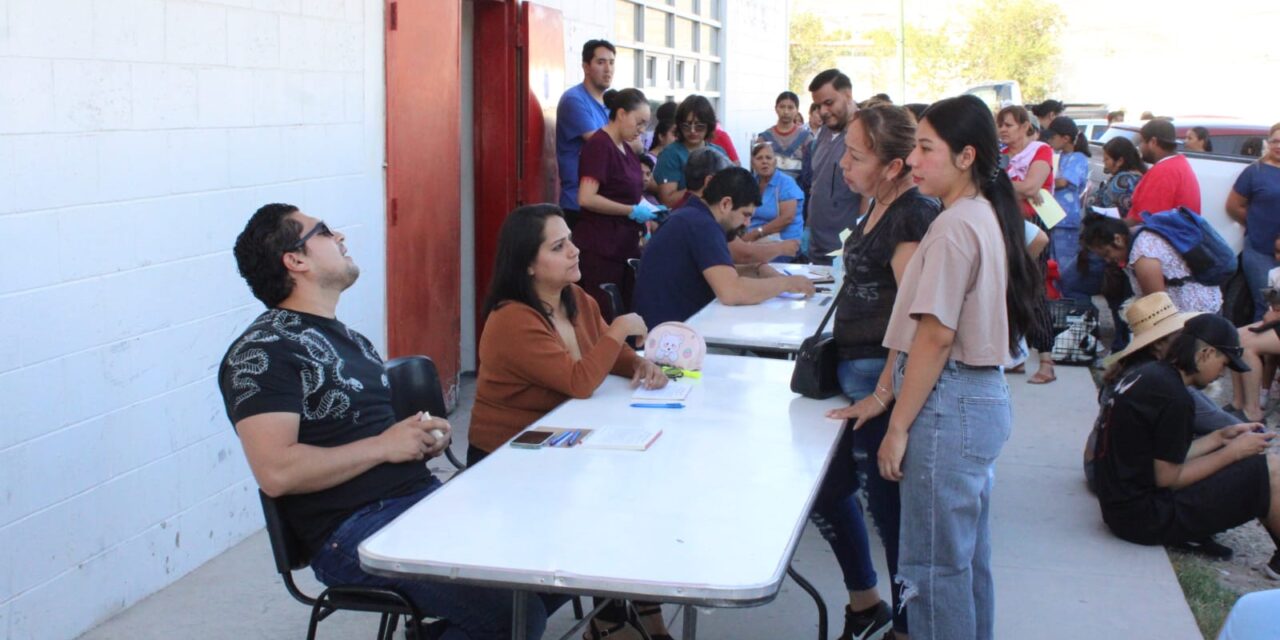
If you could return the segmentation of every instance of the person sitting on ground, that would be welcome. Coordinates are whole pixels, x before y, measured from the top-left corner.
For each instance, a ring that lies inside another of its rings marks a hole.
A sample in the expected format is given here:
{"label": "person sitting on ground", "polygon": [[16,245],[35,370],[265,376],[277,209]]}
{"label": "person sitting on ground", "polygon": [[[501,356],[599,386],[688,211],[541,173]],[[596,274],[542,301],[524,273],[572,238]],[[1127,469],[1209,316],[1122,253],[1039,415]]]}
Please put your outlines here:
{"label": "person sitting on ground", "polygon": [[[1259,321],[1238,329],[1240,340],[1244,348],[1244,360],[1251,367],[1251,371],[1243,374],[1233,374],[1233,405],[1240,408],[1246,418],[1261,421],[1264,416],[1261,398],[1263,391],[1269,387],[1271,382],[1263,377],[1264,368],[1262,358],[1266,356],[1280,356],[1280,266],[1269,272],[1268,286],[1262,291],[1264,314]],[[1280,263],[1280,235],[1273,242],[1275,259]]]}
{"label": "person sitting on ground", "polygon": [[803,167],[803,160],[809,149],[813,134],[806,128],[797,124],[796,116],[799,115],[799,97],[794,93],[785,90],[775,99],[775,111],[778,117],[777,124],[759,134],[758,139],[771,145],[776,158],[778,169],[794,179],[798,177]]}
{"label": "person sitting on ground", "polygon": [[[791,176],[779,170],[772,144],[761,141],[751,148],[751,168],[758,181],[761,194],[761,205],[757,207],[748,228],[742,239],[746,243],[758,242],[776,234],[782,240],[794,240],[799,245],[805,220],[802,214],[804,194]],[[790,262],[789,256],[775,260]]]}
{"label": "person sitting on ground", "polygon": [[1152,166],[1135,188],[1130,210],[1126,222],[1131,225],[1142,224],[1141,213],[1158,213],[1180,207],[1184,207],[1198,214],[1201,212],[1201,197],[1199,183],[1185,156],[1177,152],[1176,129],[1168,119],[1153,119],[1146,122],[1141,129],[1139,149],[1143,160]]}
{"label": "person sitting on ground", "polygon": [[[1086,445],[1084,466],[1087,483],[1092,493],[1097,491],[1093,464],[1096,439],[1104,424],[1104,419],[1115,390],[1115,384],[1130,368],[1164,358],[1169,345],[1186,320],[1198,314],[1179,312],[1166,292],[1156,292],[1134,300],[1125,308],[1124,320],[1133,333],[1132,341],[1122,350],[1107,358],[1098,397],[1100,412]],[[1193,434],[1200,436],[1242,422],[1239,418],[1221,409],[1203,394],[1192,393],[1195,404],[1192,428]]]}
{"label": "person sitting on ground", "polygon": [[[392,587],[404,593],[424,615],[447,619],[454,637],[497,640],[511,637],[511,590],[440,582],[392,579],[364,572],[356,548],[368,537],[441,486],[422,461],[440,455],[450,443],[451,427],[447,421],[419,413],[397,422],[381,357],[368,339],[335,318],[340,295],[358,280],[359,268],[345,250],[345,236],[289,204],[269,204],[257,209],[235,241],[234,254],[239,271],[256,297],[267,307],[231,345],[219,365],[218,383],[227,414],[243,446],[251,470],[262,491],[277,501],[286,525],[301,539],[317,579],[323,584]],[[541,638],[547,617],[568,599],[558,595],[527,594],[529,638]]]}
{"label": "person sitting on ground", "polygon": [[[1259,424],[1237,424],[1192,441],[1193,400],[1186,387],[1205,388],[1228,368],[1246,372],[1236,330],[1226,318],[1212,314],[1201,314],[1185,320],[1181,334],[1173,340],[1164,359],[1132,367],[1119,378],[1094,453],[1099,504],[1105,524],[1119,538],[1142,545],[1173,544],[1202,539],[1258,518],[1276,543],[1280,547],[1280,456],[1265,453],[1276,434],[1265,432]],[[1273,578],[1280,579],[1280,548],[1262,570]]]}
{"label": "person sitting on ground", "polygon": [[1099,214],[1089,213],[1085,215],[1080,237],[1081,245],[1110,263],[1125,270],[1135,295],[1141,296],[1160,291],[1167,291],[1180,311],[1217,313],[1221,310],[1223,301],[1221,289],[1196,282],[1185,260],[1170,243],[1158,234],[1143,232],[1138,228],[1131,228],[1118,219]]}
{"label": "person sitting on ground", "polygon": [[1184,140],[1184,148],[1186,151],[1207,153],[1213,152],[1213,146],[1208,129],[1202,126],[1198,126],[1190,128],[1187,133]]}
{"label": "person sitting on ground", "polygon": [[[1163,359],[1170,345],[1187,320],[1198,313],[1179,313],[1166,292],[1157,292],[1136,300],[1125,309],[1125,320],[1135,336],[1127,347],[1108,358],[1098,393],[1099,412],[1086,443],[1084,454],[1084,468],[1087,486],[1092,493],[1097,494],[1095,461],[1098,437],[1105,426],[1116,390],[1116,384],[1128,370],[1143,364]],[[1192,433],[1198,437],[1241,422],[1237,417],[1221,409],[1203,393],[1190,387],[1195,408],[1192,424]],[[1233,550],[1209,537],[1186,541],[1176,546],[1182,550],[1217,559],[1231,559]]]}
{"label": "person sitting on ground", "polygon": [[649,327],[668,321],[684,321],[714,299],[728,305],[745,305],[756,304],[785,292],[812,296],[815,290],[811,281],[805,276],[784,276],[766,264],[735,266],[727,240],[741,233],[760,201],[759,187],[746,169],[731,166],[715,174],[704,189],[703,196],[690,198],[686,207],[673,213],[651,239],[641,260],[637,277],[635,308]]}
{"label": "person sitting on ground", "polygon": [[678,105],[675,121],[677,125],[677,141],[667,146],[659,156],[655,176],[659,185],[660,199],[665,205],[674,209],[681,206],[687,186],[684,180],[683,169],[691,153],[701,148],[711,148],[729,157],[723,148],[709,141],[709,135],[716,127],[716,114],[709,100],[701,95],[690,95]]}
{"label": "person sitting on ground", "polygon": [[[547,203],[518,207],[505,220],[499,234],[494,273],[483,308],[485,322],[478,349],[480,363],[469,432],[468,466],[474,465],[569,398],[589,398],[609,374],[630,378],[634,387],[661,388],[669,381],[659,366],[640,357],[625,343],[629,336],[645,337],[646,325],[636,313],[623,314],[607,325],[594,299],[575,284],[581,277],[578,252],[559,207]],[[611,633],[624,629],[625,611],[618,606],[601,613],[593,623],[600,632]],[[667,633],[658,606],[639,603],[642,623],[650,635]]]}

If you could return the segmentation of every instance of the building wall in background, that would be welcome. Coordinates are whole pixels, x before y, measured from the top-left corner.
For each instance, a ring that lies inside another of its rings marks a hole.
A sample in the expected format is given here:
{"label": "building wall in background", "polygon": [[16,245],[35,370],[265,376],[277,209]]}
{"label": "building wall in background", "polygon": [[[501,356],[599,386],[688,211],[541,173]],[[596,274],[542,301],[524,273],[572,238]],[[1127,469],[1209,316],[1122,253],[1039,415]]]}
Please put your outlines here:
{"label": "building wall in background", "polygon": [[385,228],[381,163],[384,151],[382,5],[374,0],[185,2],[177,0],[0,0],[0,238],[6,242],[0,257],[0,399],[5,411],[0,443],[0,637],[70,638],[226,550],[261,525],[261,511],[241,448],[223,412],[215,380],[217,363],[230,342],[262,308],[236,273],[230,247],[249,215],[264,202],[291,202],[342,231],[363,275],[344,298],[338,316],[385,348]]}
{"label": "building wall in background", "polygon": [[[725,64],[722,116],[725,121],[724,127],[731,136],[745,166],[749,164],[748,156],[752,137],[777,123],[777,116],[773,108],[777,95],[788,88],[789,2],[772,0],[734,0],[725,7],[723,52]],[[801,96],[802,102],[807,105],[809,96]]]}

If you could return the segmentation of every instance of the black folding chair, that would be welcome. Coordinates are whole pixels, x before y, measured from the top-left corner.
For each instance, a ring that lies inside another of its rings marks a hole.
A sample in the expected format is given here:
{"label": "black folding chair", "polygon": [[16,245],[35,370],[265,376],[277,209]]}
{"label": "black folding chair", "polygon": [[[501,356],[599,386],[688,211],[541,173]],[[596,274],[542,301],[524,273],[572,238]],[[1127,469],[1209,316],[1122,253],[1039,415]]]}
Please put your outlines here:
{"label": "black folding chair", "polygon": [[[392,403],[396,420],[402,420],[425,410],[433,417],[446,418],[449,414],[444,398],[438,370],[431,359],[423,355],[415,355],[396,358],[384,363],[391,389]],[[464,470],[467,466],[456,457],[451,448],[445,448],[445,454],[450,463],[458,470]]]}
{"label": "black folding chair", "polygon": [[616,283],[603,283],[598,286],[607,296],[609,303],[609,308],[604,310],[606,321],[611,321],[622,313],[624,306],[620,290]]}
{"label": "black folding chair", "polygon": [[298,601],[312,608],[306,640],[314,640],[319,622],[338,610],[380,613],[381,617],[377,638],[381,640],[392,640],[401,615],[406,617],[406,637],[412,640],[426,640],[419,635],[419,622],[422,617],[412,602],[401,591],[391,588],[350,585],[328,587],[317,597],[310,597],[299,589],[293,579],[293,571],[308,567],[310,559],[305,550],[305,545],[287,525],[275,500],[259,491],[267,529],[277,569],[290,595]]}

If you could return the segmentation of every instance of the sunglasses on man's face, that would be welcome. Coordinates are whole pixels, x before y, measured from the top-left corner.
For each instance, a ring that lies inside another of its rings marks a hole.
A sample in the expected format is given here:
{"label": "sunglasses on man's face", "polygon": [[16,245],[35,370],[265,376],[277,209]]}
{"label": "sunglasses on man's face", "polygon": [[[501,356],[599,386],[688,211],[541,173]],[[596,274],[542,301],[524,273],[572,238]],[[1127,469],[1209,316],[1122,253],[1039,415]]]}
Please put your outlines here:
{"label": "sunglasses on man's face", "polygon": [[297,251],[303,248],[308,240],[318,234],[325,237],[332,237],[333,233],[324,221],[319,221],[313,228],[301,236],[287,251],[290,252]]}

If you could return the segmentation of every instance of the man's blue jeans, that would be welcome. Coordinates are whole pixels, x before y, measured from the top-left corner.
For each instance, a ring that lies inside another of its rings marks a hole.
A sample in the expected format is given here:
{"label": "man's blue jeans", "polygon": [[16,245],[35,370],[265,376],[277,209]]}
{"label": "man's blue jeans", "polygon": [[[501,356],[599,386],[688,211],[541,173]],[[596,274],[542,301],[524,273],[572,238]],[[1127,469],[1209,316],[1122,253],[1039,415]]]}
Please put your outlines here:
{"label": "man's blue jeans", "polygon": [[[409,597],[424,615],[445,618],[450,624],[442,638],[448,640],[505,640],[511,636],[513,594],[511,590],[419,580],[387,578],[365,573],[360,566],[357,550],[359,544],[441,485],[434,479],[432,485],[414,494],[375,502],[354,513],[333,532],[321,550],[312,559],[311,566],[317,578],[326,585],[351,584],[397,588]],[[548,616],[568,600],[568,596],[540,594],[524,594],[528,599],[528,638],[540,638],[544,632]],[[448,535],[446,526],[434,531],[424,531],[423,536]]]}
{"label": "man's blue jeans", "polygon": [[[1008,387],[1000,368],[974,369],[949,361],[910,429],[905,455],[902,463],[900,568],[913,638],[990,640],[994,635],[994,587],[990,565],[991,549],[989,511],[995,461],[1011,432],[1012,415]],[[894,369],[894,389],[900,389],[907,359],[901,355]]]}
{"label": "man's blue jeans", "polygon": [[[904,634],[908,632],[907,616],[901,605],[901,590],[896,578],[898,573],[900,504],[898,483],[886,480],[878,473],[877,455],[887,429],[889,412],[868,421],[858,430],[853,432],[853,455],[855,462],[855,472],[866,490],[868,507],[884,547],[887,566],[891,576],[894,617],[894,630]],[[872,393],[886,362],[883,357],[840,361],[837,372],[842,391],[854,403]],[[853,426],[850,420],[845,429],[849,429]]]}
{"label": "man's blue jeans", "polygon": [[1261,290],[1268,285],[1268,272],[1277,266],[1273,255],[1258,252],[1250,248],[1246,240],[1242,253],[1242,267],[1250,294],[1254,304],[1253,322],[1260,321],[1268,307],[1267,302],[1263,299]]}

